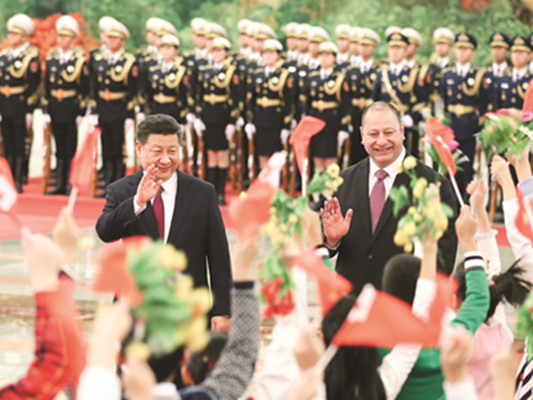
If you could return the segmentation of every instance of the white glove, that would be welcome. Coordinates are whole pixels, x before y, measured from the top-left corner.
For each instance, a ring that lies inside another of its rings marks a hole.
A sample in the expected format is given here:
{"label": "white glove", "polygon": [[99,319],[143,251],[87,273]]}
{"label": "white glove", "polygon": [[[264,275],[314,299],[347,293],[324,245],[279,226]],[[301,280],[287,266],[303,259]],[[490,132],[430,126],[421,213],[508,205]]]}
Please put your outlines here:
{"label": "white glove", "polygon": [[141,113],[140,112],[140,106],[138,105],[137,104],[134,108],[134,110],[135,114]]}
{"label": "white glove", "polygon": [[0,113],[0,122],[2,119],[2,117]]}
{"label": "white glove", "polygon": [[245,122],[242,116],[241,116],[237,119],[236,124],[236,125],[240,130],[245,124]]}
{"label": "white glove", "polygon": [[294,130],[294,129],[297,125],[297,121],[294,119],[292,119],[291,122],[290,129],[291,131]]}
{"label": "white glove", "polygon": [[226,126],[225,133],[225,134],[227,141],[231,141],[231,140],[235,133],[236,129],[236,128],[235,124],[229,124]]}
{"label": "white glove", "polygon": [[403,123],[404,127],[409,128],[413,127],[414,123],[414,122],[411,116],[409,115],[403,115],[401,118],[401,123]]}
{"label": "white glove", "polygon": [[97,114],[91,114],[88,120],[90,125],[94,127],[98,126],[99,123],[98,116]]}
{"label": "white glove", "polygon": [[254,124],[250,123],[247,123],[244,128],[246,134],[249,140],[251,140],[253,136],[256,132],[256,128]]}
{"label": "white glove", "polygon": [[136,120],[137,124],[141,123],[146,117],[144,113],[140,112],[136,113]]}
{"label": "white glove", "polygon": [[287,144],[287,142],[289,138],[290,134],[290,130],[286,129],[282,129],[280,133],[280,138],[283,145]]}
{"label": "white glove", "polygon": [[348,127],[348,131],[349,133],[353,133],[354,132],[354,128],[352,124],[349,124]]}
{"label": "white glove", "polygon": [[206,127],[202,120],[198,118],[194,121],[194,129],[196,133],[199,137],[203,137],[202,136],[203,131],[205,131]]}
{"label": "white glove", "polygon": [[195,114],[191,113],[187,113],[186,116],[187,125],[191,128],[192,128],[194,123],[196,119],[196,118]]}
{"label": "white glove", "polygon": [[338,132],[337,141],[338,147],[341,147],[346,140],[347,139],[349,138],[349,133],[345,131],[342,130]]}
{"label": "white glove", "polygon": [[[42,118],[43,123],[48,124],[52,123],[51,122],[51,118],[49,114],[47,113],[43,113]],[[27,121],[26,122],[27,124]],[[31,126],[31,123],[30,124]]]}
{"label": "white glove", "polygon": [[26,113],[25,117],[25,121],[27,130],[28,130],[32,127],[33,115],[32,113]]}
{"label": "white glove", "polygon": [[79,115],[76,118],[76,126],[77,124],[78,128],[83,120],[83,116]]}
{"label": "white glove", "polygon": [[127,118],[125,121],[124,126],[124,131],[126,132],[130,132],[128,131],[133,130],[134,126],[134,120],[131,118]]}

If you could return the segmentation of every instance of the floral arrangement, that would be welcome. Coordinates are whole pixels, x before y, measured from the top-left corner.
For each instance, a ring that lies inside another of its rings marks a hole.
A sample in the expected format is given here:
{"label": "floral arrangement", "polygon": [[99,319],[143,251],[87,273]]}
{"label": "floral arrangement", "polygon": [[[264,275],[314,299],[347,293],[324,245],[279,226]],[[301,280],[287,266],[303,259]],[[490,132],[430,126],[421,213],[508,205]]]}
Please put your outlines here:
{"label": "floral arrangement", "polygon": [[[266,256],[259,269],[259,280],[261,284],[261,296],[263,303],[268,304],[263,314],[267,319],[275,315],[288,315],[294,308],[294,304],[291,291],[294,287],[283,253],[284,242],[294,235],[302,236],[301,219],[305,214],[308,201],[307,197],[292,198],[279,188],[273,199],[270,209],[270,220],[262,226],[261,232],[269,235],[273,243],[274,247]],[[308,186],[308,195],[322,194],[329,199],[343,182],[343,178],[339,176],[340,169],[338,165],[332,163],[324,173],[316,172]]]}
{"label": "floral arrangement", "polygon": [[439,239],[448,227],[448,220],[453,214],[453,210],[447,204],[440,202],[437,195],[438,188],[430,189],[426,178],[417,176],[414,169],[416,165],[416,159],[412,156],[408,156],[398,167],[398,173],[404,173],[408,175],[410,179],[410,186],[412,190],[412,198],[410,195],[407,186],[393,187],[389,195],[394,204],[393,208],[393,212],[396,217],[408,205],[407,213],[399,220],[397,230],[394,237],[394,242],[398,247],[403,247],[405,252],[410,253],[413,249],[413,239],[417,236],[422,242],[428,233]]}
{"label": "floral arrangement", "polygon": [[506,109],[501,109],[494,113],[489,113],[485,114],[485,121],[483,129],[479,135],[489,160],[494,153],[503,154],[506,156],[517,156],[525,150],[529,148],[531,140],[533,139],[533,112],[528,112],[522,113],[518,111]]}
{"label": "floral arrangement", "polygon": [[533,359],[533,293],[530,292],[528,296],[518,311],[517,331],[520,336],[527,339],[527,347],[526,352],[527,356],[527,360],[530,361]]}

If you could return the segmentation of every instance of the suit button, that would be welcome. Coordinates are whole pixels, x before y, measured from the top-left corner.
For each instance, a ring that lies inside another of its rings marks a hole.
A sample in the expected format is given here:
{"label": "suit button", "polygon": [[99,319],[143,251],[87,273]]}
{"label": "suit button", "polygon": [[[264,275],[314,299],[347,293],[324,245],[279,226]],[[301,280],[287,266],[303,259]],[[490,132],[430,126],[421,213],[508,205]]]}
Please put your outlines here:
{"label": "suit button", "polygon": [[370,260],[373,259],[373,255],[372,254],[368,254],[367,258]]}

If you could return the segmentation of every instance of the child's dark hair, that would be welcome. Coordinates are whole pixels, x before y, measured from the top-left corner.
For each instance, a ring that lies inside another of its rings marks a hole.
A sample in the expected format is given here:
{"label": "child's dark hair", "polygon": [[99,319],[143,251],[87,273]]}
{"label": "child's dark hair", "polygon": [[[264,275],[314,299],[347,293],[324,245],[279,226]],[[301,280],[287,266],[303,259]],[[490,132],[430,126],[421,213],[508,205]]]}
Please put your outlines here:
{"label": "child's dark hair", "polygon": [[207,377],[216,364],[220,357],[222,351],[227,343],[228,336],[225,332],[213,331],[210,334],[209,342],[204,349],[198,352],[191,352],[189,361],[187,367],[189,373],[192,380],[195,384],[201,384]]}
{"label": "child's dark hair", "polygon": [[418,257],[410,254],[398,254],[389,259],[385,266],[382,281],[382,290],[387,293],[411,305],[413,302],[418,278],[420,273],[421,261]]}
{"label": "child's dark hair", "polygon": [[[325,373],[327,400],[385,400],[385,391],[377,369],[380,363],[379,355],[377,349],[372,347],[341,346],[327,367]],[[322,322],[322,328],[326,345],[330,344],[333,338],[343,323],[354,304],[356,299],[354,295],[347,295],[338,301],[325,316]]]}
{"label": "child's dark hair", "polygon": [[[522,277],[524,271],[519,265],[519,260],[516,260],[507,271],[493,277],[493,283],[489,285],[490,295],[490,305],[485,322],[492,317],[498,304],[504,299],[510,304],[516,307],[521,305],[524,301],[532,287],[531,283]],[[454,272],[453,277],[458,283],[457,297],[462,301],[466,298],[466,287],[464,261],[458,264]]]}

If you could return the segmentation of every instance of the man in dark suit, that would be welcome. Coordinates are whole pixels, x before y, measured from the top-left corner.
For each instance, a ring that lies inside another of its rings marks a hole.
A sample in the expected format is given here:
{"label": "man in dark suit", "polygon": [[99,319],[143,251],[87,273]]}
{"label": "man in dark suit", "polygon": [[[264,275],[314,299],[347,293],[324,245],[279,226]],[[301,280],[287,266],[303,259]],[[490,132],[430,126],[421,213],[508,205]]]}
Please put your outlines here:
{"label": "man in dark suit", "polygon": [[[227,330],[229,326],[229,289],[231,278],[229,250],[224,226],[213,186],[178,170],[180,139],[180,127],[174,118],[161,114],[148,115],[138,126],[136,148],[142,169],[134,174],[119,180],[108,187],[105,207],[97,222],[96,231],[104,243],[135,235],[145,235],[155,240],[160,239],[184,251],[188,260],[186,272],[192,276],[195,286],[208,286],[208,271],[214,302],[211,312],[211,327],[215,330]],[[206,269],[206,257],[209,263]]]}
{"label": "man in dark suit", "polygon": [[[339,189],[334,199],[325,203],[321,213],[325,236],[325,245],[333,255],[338,253],[336,268],[337,272],[348,279],[353,285],[356,292],[359,292],[364,284],[369,283],[380,289],[384,266],[391,257],[404,251],[392,241],[402,214],[395,217],[392,212],[393,204],[388,195],[392,186],[407,186],[410,193],[409,177],[404,173],[397,174],[397,165],[403,161],[406,152],[402,144],[404,140],[403,126],[400,122],[400,114],[391,104],[380,101],[372,104],[363,112],[361,132],[364,146],[370,156],[342,172],[344,183]],[[451,273],[454,265],[457,246],[457,238],[454,228],[456,213],[456,203],[449,181],[424,164],[417,162],[415,169],[417,176],[425,177],[430,183],[440,179],[440,194],[442,201],[453,207],[454,215],[449,222],[448,229],[439,241],[439,255],[438,264],[441,271],[447,274]],[[373,190],[380,188],[383,201],[377,211],[372,201],[374,195]]]}

